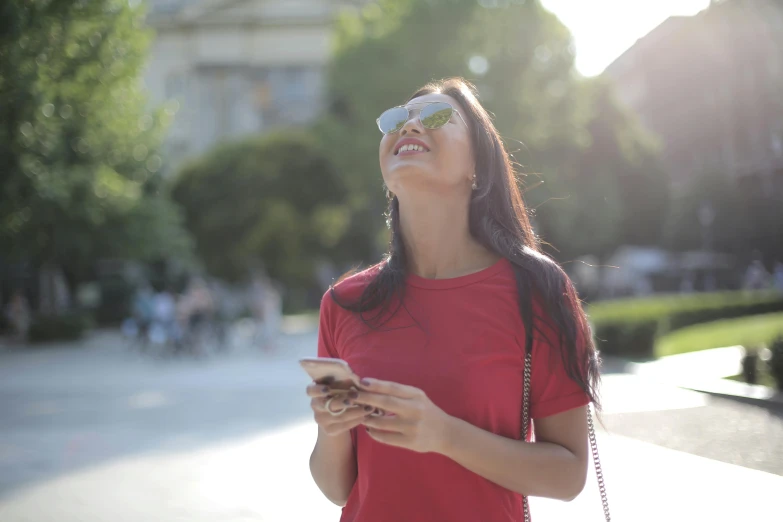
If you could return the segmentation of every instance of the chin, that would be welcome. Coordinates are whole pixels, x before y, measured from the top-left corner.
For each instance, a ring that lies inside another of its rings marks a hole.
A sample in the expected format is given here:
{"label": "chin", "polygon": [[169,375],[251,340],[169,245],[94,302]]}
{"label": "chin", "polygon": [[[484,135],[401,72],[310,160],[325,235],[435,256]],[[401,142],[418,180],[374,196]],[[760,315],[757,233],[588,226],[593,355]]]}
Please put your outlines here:
{"label": "chin", "polygon": [[393,187],[405,186],[413,182],[417,184],[426,179],[435,179],[435,174],[429,169],[424,169],[419,166],[407,165],[398,165],[386,172],[383,177],[390,190],[394,192]]}

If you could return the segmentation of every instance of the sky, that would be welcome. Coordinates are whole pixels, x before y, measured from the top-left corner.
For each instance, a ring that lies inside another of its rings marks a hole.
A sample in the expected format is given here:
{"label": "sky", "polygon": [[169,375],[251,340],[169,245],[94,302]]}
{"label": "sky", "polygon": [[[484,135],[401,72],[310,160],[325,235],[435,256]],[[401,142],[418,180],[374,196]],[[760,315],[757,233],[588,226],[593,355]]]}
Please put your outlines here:
{"label": "sky", "polygon": [[555,14],[570,30],[573,36],[576,49],[576,68],[585,76],[593,76],[599,74],[613,61],[638,40],[670,16],[695,14],[708,6],[711,0],[541,0],[542,5]]}

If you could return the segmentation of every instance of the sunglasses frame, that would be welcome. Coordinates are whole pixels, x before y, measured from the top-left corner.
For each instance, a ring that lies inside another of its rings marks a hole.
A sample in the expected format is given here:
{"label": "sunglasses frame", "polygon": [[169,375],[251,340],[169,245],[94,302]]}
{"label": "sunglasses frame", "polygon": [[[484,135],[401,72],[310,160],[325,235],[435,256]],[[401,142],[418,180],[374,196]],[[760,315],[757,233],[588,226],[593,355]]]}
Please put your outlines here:
{"label": "sunglasses frame", "polygon": [[[407,115],[405,120],[406,124],[411,117],[411,111],[406,104],[398,106],[391,107],[383,111],[380,116],[376,119],[376,123],[380,131],[385,135],[401,131],[401,127],[395,131],[384,132],[380,125],[380,121],[384,114],[390,111],[401,107],[407,111]],[[432,101],[428,102],[415,102],[409,105],[422,105],[426,106],[434,104],[444,104],[451,108],[452,112],[457,114],[467,127],[467,124],[459,111],[450,104],[450,103],[442,101]],[[429,130],[433,130],[441,128],[447,124],[451,117],[444,124],[437,127],[430,128],[422,125]],[[424,107],[421,107],[419,111],[418,117],[421,118],[421,112]]]}

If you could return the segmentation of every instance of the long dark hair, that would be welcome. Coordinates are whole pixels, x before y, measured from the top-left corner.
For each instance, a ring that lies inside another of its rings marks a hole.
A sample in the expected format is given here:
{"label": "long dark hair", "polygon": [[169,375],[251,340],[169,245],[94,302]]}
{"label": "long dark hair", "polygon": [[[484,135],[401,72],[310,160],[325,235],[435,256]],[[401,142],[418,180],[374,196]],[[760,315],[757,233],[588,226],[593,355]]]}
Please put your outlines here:
{"label": "long dark hair", "polygon": [[[600,363],[589,324],[573,283],[560,266],[541,251],[540,242],[533,232],[509,156],[489,115],[479,102],[473,85],[461,78],[450,78],[429,83],[410,96],[408,101],[423,95],[437,93],[448,95],[458,101],[464,109],[461,114],[469,123],[478,189],[473,191],[470,203],[469,226],[471,235],[489,250],[509,260],[513,267],[519,295],[519,309],[526,330],[526,353],[532,353],[535,329],[540,331],[533,305],[533,295],[538,296],[559,337],[560,355],[568,376],[584,390],[599,412],[601,408],[598,393]],[[350,302],[342,301],[335,291],[335,286],[357,271],[346,272],[331,288],[330,295],[338,305],[359,315],[367,325],[376,328],[403,306],[407,267],[406,251],[401,233],[399,203],[396,196],[391,196],[387,216],[391,234],[389,248],[384,260],[376,266],[377,271],[357,299]]]}

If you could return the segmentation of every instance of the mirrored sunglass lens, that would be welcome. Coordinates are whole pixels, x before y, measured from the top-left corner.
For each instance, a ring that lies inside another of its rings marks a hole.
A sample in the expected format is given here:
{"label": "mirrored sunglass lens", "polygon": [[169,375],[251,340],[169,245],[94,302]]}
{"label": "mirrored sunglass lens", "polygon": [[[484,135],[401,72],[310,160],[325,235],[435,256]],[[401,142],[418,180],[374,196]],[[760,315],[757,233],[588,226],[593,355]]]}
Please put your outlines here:
{"label": "mirrored sunglass lens", "polygon": [[382,132],[387,133],[395,132],[401,129],[408,119],[408,113],[406,109],[401,107],[393,108],[386,111],[382,114],[379,120],[379,126]]}
{"label": "mirrored sunglass lens", "polygon": [[445,125],[451,118],[453,110],[451,106],[445,103],[433,103],[422,109],[420,116],[422,124],[425,128],[434,129]]}

